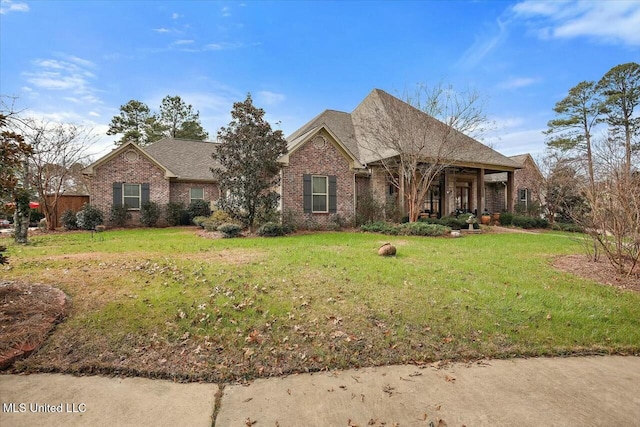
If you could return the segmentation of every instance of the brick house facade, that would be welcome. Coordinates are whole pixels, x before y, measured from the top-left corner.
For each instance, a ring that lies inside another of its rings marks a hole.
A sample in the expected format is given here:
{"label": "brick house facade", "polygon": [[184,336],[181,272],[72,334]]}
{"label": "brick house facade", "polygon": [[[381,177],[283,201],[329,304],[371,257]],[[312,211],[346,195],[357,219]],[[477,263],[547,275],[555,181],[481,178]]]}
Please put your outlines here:
{"label": "brick house facade", "polygon": [[107,218],[112,206],[127,204],[132,217],[130,225],[139,225],[140,213],[140,206],[147,201],[156,202],[162,209],[169,203],[181,203],[186,207],[195,199],[201,199],[211,203],[219,198],[219,190],[209,171],[211,164],[211,155],[215,147],[215,143],[168,139],[163,139],[148,147],[142,148],[131,142],[122,145],[89,166],[83,172],[89,179],[90,203],[101,210]]}
{"label": "brick house facade", "polygon": [[[512,197],[511,203],[518,210],[525,211],[535,206],[533,204],[543,205],[544,201],[543,186],[544,178],[536,163],[529,153],[509,157],[519,164],[520,168],[514,172],[514,191]],[[486,182],[487,208],[490,212],[501,212],[505,210],[508,203],[506,191],[506,183],[507,177],[504,173],[488,175]]]}

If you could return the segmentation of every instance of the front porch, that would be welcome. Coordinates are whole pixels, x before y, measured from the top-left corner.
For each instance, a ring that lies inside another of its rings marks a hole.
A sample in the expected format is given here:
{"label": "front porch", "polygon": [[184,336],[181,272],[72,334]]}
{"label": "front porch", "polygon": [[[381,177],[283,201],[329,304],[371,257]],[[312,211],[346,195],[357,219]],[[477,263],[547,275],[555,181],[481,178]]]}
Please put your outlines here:
{"label": "front porch", "polygon": [[[451,215],[456,216],[463,213],[472,213],[477,216],[487,210],[513,212],[514,170],[499,170],[495,169],[471,167],[452,166],[446,168],[435,177],[421,205],[419,217],[439,218]],[[385,202],[392,198],[402,211],[403,217],[409,210],[404,196],[403,181],[398,180],[401,184],[399,188],[389,180],[384,170],[380,168],[372,171],[370,179],[372,192],[379,202]],[[496,174],[505,174],[506,171],[506,181],[501,187],[502,196],[494,194],[496,186],[488,186],[487,181],[494,182],[495,180],[486,178]],[[500,199],[502,203],[495,202]]]}

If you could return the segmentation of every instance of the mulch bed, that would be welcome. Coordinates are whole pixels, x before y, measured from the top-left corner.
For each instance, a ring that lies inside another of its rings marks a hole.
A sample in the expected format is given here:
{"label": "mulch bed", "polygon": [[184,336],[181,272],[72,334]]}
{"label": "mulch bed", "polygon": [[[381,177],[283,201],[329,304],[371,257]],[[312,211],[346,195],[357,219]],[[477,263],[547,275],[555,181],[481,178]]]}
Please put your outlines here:
{"label": "mulch bed", "polygon": [[46,285],[7,281],[0,281],[0,369],[5,369],[18,359],[27,356],[40,347],[56,324],[62,321],[66,315],[68,304],[66,295],[60,290]]}
{"label": "mulch bed", "polygon": [[562,271],[574,274],[583,278],[593,280],[602,284],[616,287],[620,289],[631,290],[636,292],[640,292],[640,269],[638,266],[631,275],[621,275],[616,270],[606,259],[601,259],[597,262],[594,262],[584,255],[567,255],[555,259],[553,263],[554,267]]}

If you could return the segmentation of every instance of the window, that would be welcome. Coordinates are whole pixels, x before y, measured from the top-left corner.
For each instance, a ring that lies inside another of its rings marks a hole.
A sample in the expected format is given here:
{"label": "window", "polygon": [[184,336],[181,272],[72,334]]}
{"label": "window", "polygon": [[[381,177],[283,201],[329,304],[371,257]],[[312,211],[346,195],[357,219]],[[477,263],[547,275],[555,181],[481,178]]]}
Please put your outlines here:
{"label": "window", "polygon": [[202,188],[190,188],[190,203],[192,203],[197,200],[204,200],[204,189]]}
{"label": "window", "polygon": [[140,209],[141,199],[141,184],[131,184],[123,183],[123,204],[127,205],[129,209]]}
{"label": "window", "polygon": [[312,212],[328,212],[328,178],[325,176],[312,176]]}
{"label": "window", "polygon": [[528,199],[528,194],[527,196],[528,189],[524,188],[526,189],[519,189],[519,201],[526,204]]}
{"label": "window", "polygon": [[470,189],[468,186],[468,183],[465,183],[466,186],[456,186],[456,209],[465,212],[469,212],[469,199]]}

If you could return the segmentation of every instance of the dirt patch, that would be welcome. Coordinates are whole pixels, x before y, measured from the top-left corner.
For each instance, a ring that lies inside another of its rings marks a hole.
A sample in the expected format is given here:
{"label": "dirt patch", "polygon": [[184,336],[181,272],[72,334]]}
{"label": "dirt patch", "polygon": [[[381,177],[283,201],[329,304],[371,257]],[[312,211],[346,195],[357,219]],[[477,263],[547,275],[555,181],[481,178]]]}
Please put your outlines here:
{"label": "dirt patch", "polygon": [[66,295],[58,289],[43,284],[29,284],[18,282],[0,281],[0,369],[4,369],[12,364],[16,359],[27,356],[41,345],[55,325],[64,319],[68,305]]}
{"label": "dirt patch", "polygon": [[640,272],[635,272],[630,275],[620,275],[612,265],[605,260],[601,260],[594,262],[584,255],[567,255],[555,259],[553,263],[554,267],[562,271],[574,274],[585,279],[590,279],[605,285],[613,286],[624,289],[640,292]]}

